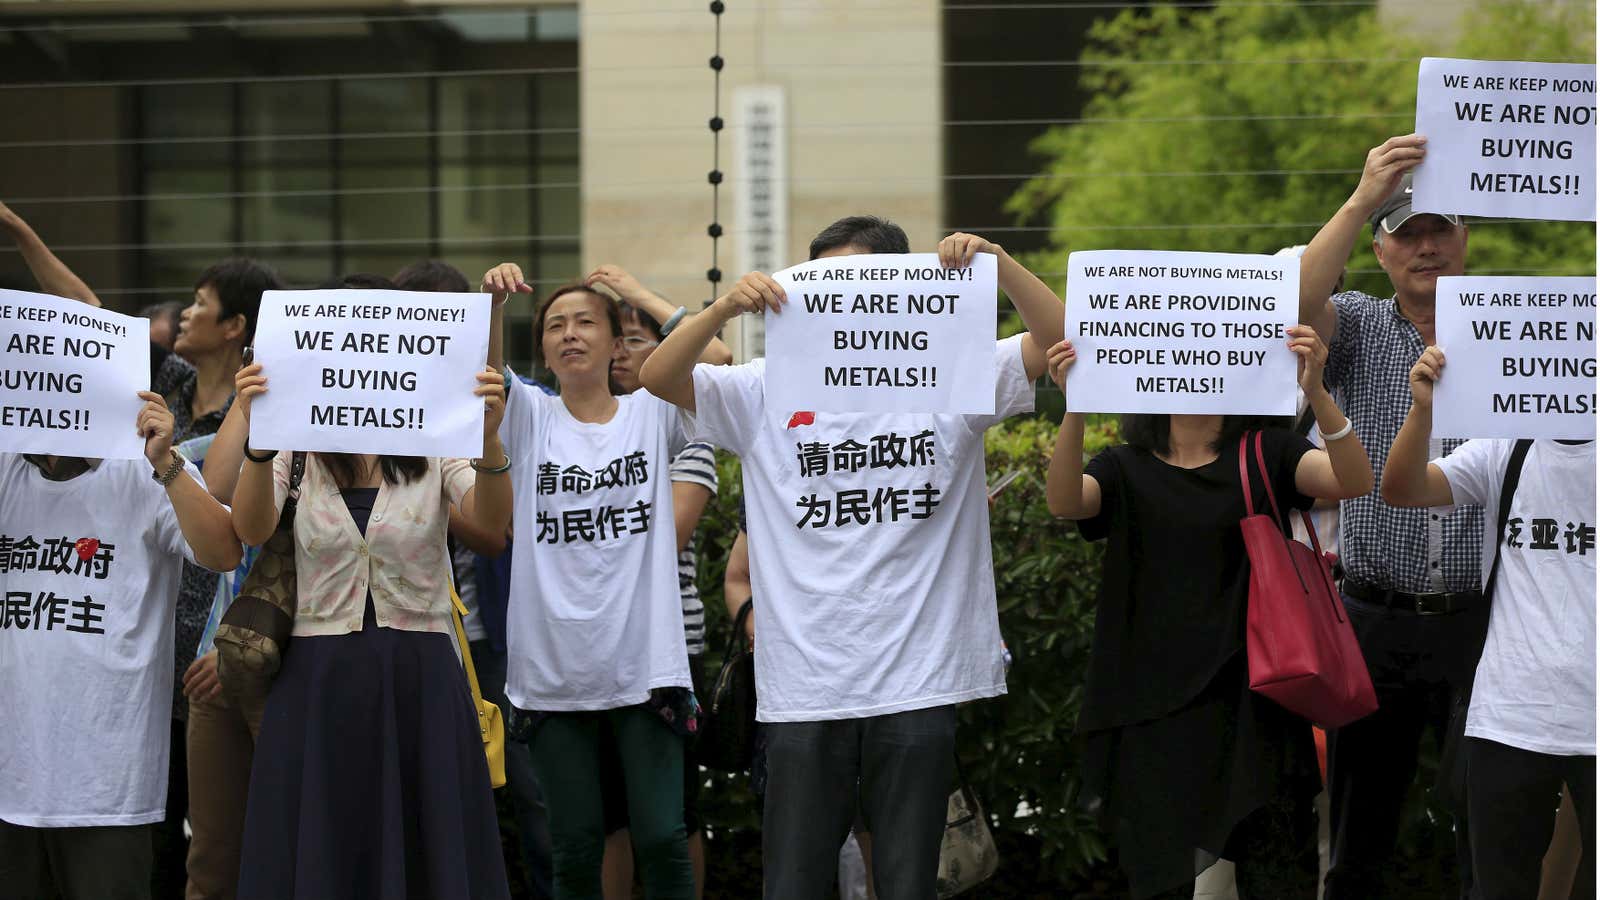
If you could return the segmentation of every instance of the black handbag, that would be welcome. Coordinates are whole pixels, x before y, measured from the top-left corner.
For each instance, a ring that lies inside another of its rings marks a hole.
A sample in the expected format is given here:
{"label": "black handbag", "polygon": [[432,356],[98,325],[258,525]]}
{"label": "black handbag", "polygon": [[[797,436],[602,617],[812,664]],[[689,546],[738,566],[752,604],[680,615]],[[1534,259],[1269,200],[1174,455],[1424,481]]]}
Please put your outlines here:
{"label": "black handbag", "polygon": [[746,635],[745,623],[753,608],[753,597],[742,605],[732,623],[725,657],[706,702],[702,706],[706,716],[697,748],[699,762],[711,769],[733,773],[750,769],[754,755],[756,731],[756,694],[753,650]]}
{"label": "black handbag", "polygon": [[218,655],[218,676],[225,696],[243,715],[253,736],[258,732],[267,694],[281,665],[282,656],[292,632],[297,603],[297,575],[293,529],[296,508],[307,455],[296,451],[292,457],[288,494],[274,533],[268,538],[246,576],[238,596],[230,604],[219,625],[215,638]]}

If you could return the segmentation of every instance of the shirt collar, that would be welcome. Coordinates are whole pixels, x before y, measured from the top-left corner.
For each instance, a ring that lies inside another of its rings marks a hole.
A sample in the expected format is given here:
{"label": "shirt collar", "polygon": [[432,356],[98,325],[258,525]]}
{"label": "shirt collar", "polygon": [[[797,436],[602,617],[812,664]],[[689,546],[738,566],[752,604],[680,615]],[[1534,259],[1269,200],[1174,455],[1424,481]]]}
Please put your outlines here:
{"label": "shirt collar", "polygon": [[90,458],[67,456],[57,456],[56,469],[52,471],[46,466],[45,455],[35,454],[22,454],[25,460],[36,467],[42,476],[48,480],[57,481],[65,481],[80,476],[86,472],[96,470],[103,460],[99,458]]}

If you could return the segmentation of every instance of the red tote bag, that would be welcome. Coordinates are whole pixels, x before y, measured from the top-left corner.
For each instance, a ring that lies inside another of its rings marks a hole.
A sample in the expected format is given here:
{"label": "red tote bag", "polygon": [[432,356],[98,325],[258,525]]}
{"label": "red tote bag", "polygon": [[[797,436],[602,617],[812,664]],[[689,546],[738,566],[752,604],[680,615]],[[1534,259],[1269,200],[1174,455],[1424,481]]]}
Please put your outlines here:
{"label": "red tote bag", "polygon": [[[1323,553],[1309,514],[1300,512],[1315,549],[1289,537],[1280,527],[1281,516],[1263,455],[1261,432],[1248,433],[1240,440],[1239,463],[1247,514],[1240,524],[1251,569],[1247,618],[1247,654],[1251,689],[1325,729],[1337,728],[1375,711],[1378,703],[1365,662],[1334,582],[1328,557]],[[1253,434],[1254,456],[1273,514],[1255,511],[1250,484],[1248,457]]]}

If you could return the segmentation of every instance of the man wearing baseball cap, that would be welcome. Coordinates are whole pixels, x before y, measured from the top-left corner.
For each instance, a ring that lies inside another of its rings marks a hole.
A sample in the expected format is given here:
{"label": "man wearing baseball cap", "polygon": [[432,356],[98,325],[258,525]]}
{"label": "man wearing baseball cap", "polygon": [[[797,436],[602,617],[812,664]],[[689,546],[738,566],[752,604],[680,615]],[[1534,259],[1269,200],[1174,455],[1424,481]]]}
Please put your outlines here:
{"label": "man wearing baseball cap", "polygon": [[[1463,506],[1450,513],[1391,507],[1375,492],[1341,504],[1342,592],[1379,698],[1378,712],[1329,734],[1330,860],[1324,900],[1371,900],[1401,896],[1394,885],[1392,859],[1402,810],[1416,774],[1418,747],[1428,727],[1445,738],[1454,695],[1469,688],[1487,628],[1488,610],[1481,593],[1479,559],[1483,528],[1481,507]],[[1469,230],[1459,216],[1417,212],[1412,208],[1411,171],[1424,160],[1426,138],[1415,134],[1391,138],[1369,152],[1357,189],[1309,244],[1301,260],[1301,322],[1314,326],[1331,348],[1325,378],[1380,474],[1410,406],[1408,371],[1426,347],[1435,343],[1434,319],[1437,278],[1464,272]],[[1364,224],[1371,224],[1373,252],[1395,292],[1385,299],[1354,291],[1332,294]],[[1466,882],[1465,828],[1457,828],[1458,869]],[[1430,458],[1446,456],[1462,442],[1436,439]]]}

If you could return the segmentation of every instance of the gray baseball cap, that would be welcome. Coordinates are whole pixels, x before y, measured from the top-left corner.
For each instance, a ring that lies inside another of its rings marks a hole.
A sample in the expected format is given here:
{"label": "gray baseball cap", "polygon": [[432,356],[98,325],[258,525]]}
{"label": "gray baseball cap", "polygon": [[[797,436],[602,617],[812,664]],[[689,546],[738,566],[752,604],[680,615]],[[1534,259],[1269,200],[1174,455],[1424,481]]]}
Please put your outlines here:
{"label": "gray baseball cap", "polygon": [[[1417,213],[1412,210],[1412,174],[1408,172],[1404,175],[1396,188],[1374,213],[1369,220],[1375,232],[1380,226],[1385,233],[1393,233]],[[1462,220],[1458,214],[1437,214],[1455,226],[1461,226]]]}

